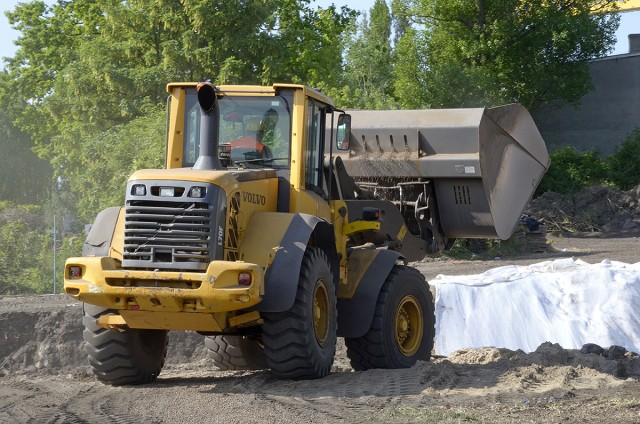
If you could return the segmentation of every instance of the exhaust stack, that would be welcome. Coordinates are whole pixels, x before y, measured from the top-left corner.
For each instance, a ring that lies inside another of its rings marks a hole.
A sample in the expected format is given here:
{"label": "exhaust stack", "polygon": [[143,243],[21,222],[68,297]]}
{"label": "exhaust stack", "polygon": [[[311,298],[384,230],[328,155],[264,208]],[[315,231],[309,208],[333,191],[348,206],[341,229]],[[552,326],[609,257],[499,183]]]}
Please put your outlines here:
{"label": "exhaust stack", "polygon": [[197,85],[197,94],[200,107],[200,127],[199,148],[200,154],[192,169],[201,170],[215,170],[224,169],[219,159],[218,149],[219,141],[219,114],[217,110],[218,106],[216,89],[210,82],[202,82]]}

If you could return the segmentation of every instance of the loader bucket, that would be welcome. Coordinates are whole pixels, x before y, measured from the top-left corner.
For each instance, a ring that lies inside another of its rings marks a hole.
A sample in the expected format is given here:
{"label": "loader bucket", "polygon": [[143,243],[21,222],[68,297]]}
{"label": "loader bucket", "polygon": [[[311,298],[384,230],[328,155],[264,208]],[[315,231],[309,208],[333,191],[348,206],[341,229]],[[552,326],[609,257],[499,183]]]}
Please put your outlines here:
{"label": "loader bucket", "polygon": [[509,238],[549,164],[549,156],[544,142],[531,116],[525,108],[518,103],[494,108],[378,111],[352,111],[352,129],[349,152],[340,153],[347,171],[355,180],[378,181],[394,181],[431,180],[435,190],[437,210],[444,234],[449,238]]}

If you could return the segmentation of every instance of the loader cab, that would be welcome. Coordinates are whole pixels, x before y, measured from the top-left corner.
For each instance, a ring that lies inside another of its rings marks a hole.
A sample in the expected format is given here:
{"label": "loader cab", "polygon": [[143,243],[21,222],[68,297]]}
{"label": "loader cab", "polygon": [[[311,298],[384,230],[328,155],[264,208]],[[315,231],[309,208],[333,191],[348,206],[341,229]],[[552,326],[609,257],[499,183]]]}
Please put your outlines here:
{"label": "loader cab", "polygon": [[[235,168],[267,165],[278,170],[287,170],[290,165],[290,149],[293,91],[284,89],[265,97],[262,93],[247,91],[242,92],[220,91],[218,98],[219,130],[219,153],[222,164],[227,167]],[[195,85],[189,85],[176,90],[176,95],[170,97],[172,104],[169,109],[169,124],[175,122],[175,130],[169,134],[168,144],[171,148],[173,159],[167,163],[168,167],[179,167],[188,168],[194,165],[200,153],[199,135],[201,118]],[[173,108],[174,98],[177,104]]]}
{"label": "loader cab", "polygon": [[[332,117],[333,102],[320,92],[298,84],[275,84],[271,86],[216,86],[218,111],[219,133],[218,153],[223,167],[229,170],[240,169],[275,169],[279,180],[279,196],[285,191],[290,192],[289,211],[304,212],[325,217],[329,216],[326,191],[323,176],[326,125]],[[192,168],[199,156],[200,120],[199,106],[197,98],[197,83],[170,83],[166,88],[170,94],[168,102],[166,166],[168,168]]]}

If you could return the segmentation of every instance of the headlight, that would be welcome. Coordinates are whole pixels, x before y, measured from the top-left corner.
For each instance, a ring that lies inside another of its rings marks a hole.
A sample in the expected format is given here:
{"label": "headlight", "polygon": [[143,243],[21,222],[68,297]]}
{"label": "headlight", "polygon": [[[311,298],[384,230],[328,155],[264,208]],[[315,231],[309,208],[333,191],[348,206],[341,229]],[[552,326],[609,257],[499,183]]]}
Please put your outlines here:
{"label": "headlight", "polygon": [[198,198],[204,198],[206,193],[206,191],[205,187],[202,187],[196,186],[191,188],[189,193],[189,197]]}
{"label": "headlight", "polygon": [[175,188],[173,187],[160,187],[159,194],[162,197],[174,197],[175,195]]}
{"label": "headlight", "polygon": [[141,184],[137,184],[132,186],[132,195],[139,196],[145,196],[146,194],[146,189],[145,185]]}

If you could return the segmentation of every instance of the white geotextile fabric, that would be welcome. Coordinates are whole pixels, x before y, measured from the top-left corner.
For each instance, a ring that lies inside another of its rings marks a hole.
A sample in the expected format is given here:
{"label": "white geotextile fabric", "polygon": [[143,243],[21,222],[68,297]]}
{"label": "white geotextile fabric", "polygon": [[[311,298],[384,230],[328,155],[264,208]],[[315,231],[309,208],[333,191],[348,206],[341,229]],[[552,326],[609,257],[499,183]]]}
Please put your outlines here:
{"label": "white geotextile fabric", "polygon": [[640,352],[640,262],[632,264],[606,260],[596,265],[570,258],[544,262],[527,266],[505,266],[492,269],[482,274],[462,276],[439,276],[430,282],[436,289],[436,333],[435,346],[437,354],[447,355],[456,350],[473,347],[501,347],[532,352],[542,343],[547,341],[560,344],[565,349],[580,349],[584,343],[595,343],[603,347],[618,345],[635,352]]}

